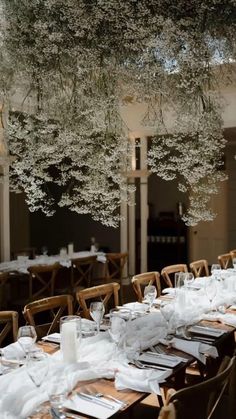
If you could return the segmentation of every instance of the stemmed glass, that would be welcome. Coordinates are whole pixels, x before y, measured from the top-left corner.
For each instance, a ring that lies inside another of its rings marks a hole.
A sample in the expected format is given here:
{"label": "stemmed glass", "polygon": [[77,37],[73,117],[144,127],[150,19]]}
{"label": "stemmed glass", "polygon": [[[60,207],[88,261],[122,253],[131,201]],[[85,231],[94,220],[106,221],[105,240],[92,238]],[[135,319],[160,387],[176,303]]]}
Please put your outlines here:
{"label": "stemmed glass", "polygon": [[24,351],[26,355],[26,358],[28,358],[30,350],[31,350],[33,346],[36,341],[37,337],[36,331],[34,327],[30,325],[26,325],[26,326],[19,327],[18,331],[17,340],[20,345]]}
{"label": "stemmed glass", "polygon": [[144,288],[144,300],[146,300],[148,302],[149,306],[149,310],[150,310],[157,295],[157,291],[155,286],[153,285],[149,285]]}
{"label": "stemmed glass", "polygon": [[233,258],[232,262],[233,264],[233,268],[236,269],[236,258]]}
{"label": "stemmed glass", "polygon": [[172,339],[171,329],[171,325],[170,323],[175,310],[174,308],[174,304],[167,302],[163,300],[160,304],[160,311],[163,317],[166,322],[167,326],[167,334],[166,339],[168,340]]}
{"label": "stemmed glass", "polygon": [[217,291],[217,287],[216,280],[214,279],[207,278],[205,282],[205,292],[208,299],[210,303],[211,311],[213,311],[212,303],[215,297],[216,297]]}
{"label": "stemmed glass", "polygon": [[[29,377],[37,389],[40,390],[40,388],[42,384],[48,373],[49,364],[48,363],[48,355],[45,353],[41,351],[36,351],[32,352],[28,352],[28,355],[26,363],[26,371]],[[40,412],[40,417],[43,412],[41,406],[40,408],[40,404],[36,409],[35,412],[38,413]]]}
{"label": "stemmed glass", "polygon": [[220,264],[212,264],[211,269],[211,274],[214,279],[220,280],[221,278],[221,268]]}
{"label": "stemmed glass", "polygon": [[194,277],[193,273],[189,272],[187,273],[185,273],[184,276],[184,285],[188,290],[191,286],[191,285],[194,281]]}
{"label": "stemmed glass", "polygon": [[105,312],[105,308],[103,302],[91,302],[90,305],[90,314],[92,318],[96,323],[97,329],[97,333],[101,332],[100,331],[100,326],[103,316]]}
{"label": "stemmed glass", "polygon": [[111,309],[109,313],[110,315],[110,324],[109,333],[116,346],[116,353],[118,350],[118,348],[120,344],[124,341],[126,335],[126,331],[127,325],[125,320],[119,316],[119,314],[116,309]]}

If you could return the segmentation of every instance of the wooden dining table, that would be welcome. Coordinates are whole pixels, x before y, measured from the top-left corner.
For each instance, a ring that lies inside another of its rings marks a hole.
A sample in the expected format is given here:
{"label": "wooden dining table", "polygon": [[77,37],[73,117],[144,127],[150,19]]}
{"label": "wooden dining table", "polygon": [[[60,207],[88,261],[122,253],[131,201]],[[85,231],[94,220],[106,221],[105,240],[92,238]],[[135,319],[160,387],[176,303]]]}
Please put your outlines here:
{"label": "wooden dining table", "polygon": [[[87,381],[82,381],[78,383],[74,390],[76,392],[82,392],[90,394],[98,393],[110,395],[122,401],[126,404],[125,408],[121,410],[111,417],[117,417],[125,411],[132,411],[132,408],[146,398],[148,394],[127,389],[120,391],[116,390],[114,384],[114,380],[109,380],[104,378],[102,379],[95,379]],[[219,352],[219,356],[216,360],[208,356],[206,366],[204,366],[198,362],[198,366],[200,366],[200,373],[204,374],[206,377],[213,376],[216,372],[221,361],[225,355],[232,356],[235,348],[235,328],[215,321],[215,322],[203,320],[199,324],[216,328],[227,332],[215,339],[214,344]],[[170,346],[170,347],[159,345],[166,353],[179,356],[185,359],[184,361],[179,364],[174,368],[172,373],[168,378],[165,383],[160,384],[161,394],[158,399],[160,407],[165,399],[165,395],[168,388],[174,388],[177,390],[185,386],[186,369],[188,369],[196,360],[193,356],[178,350]],[[50,354],[54,353],[59,349],[59,345],[49,342],[41,341],[37,343],[44,351]],[[66,414],[70,415],[71,414],[80,418],[90,418],[87,416],[79,413],[68,411]],[[50,419],[50,414],[42,414],[41,419]],[[36,416],[32,415],[30,418],[35,419]],[[235,314],[235,312],[228,310],[230,312]]]}

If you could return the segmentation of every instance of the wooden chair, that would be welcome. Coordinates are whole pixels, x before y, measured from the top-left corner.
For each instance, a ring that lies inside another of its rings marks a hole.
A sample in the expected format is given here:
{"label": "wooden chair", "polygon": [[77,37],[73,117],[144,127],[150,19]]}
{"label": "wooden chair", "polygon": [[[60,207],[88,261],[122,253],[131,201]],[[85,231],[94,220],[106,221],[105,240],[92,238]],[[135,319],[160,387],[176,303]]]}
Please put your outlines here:
{"label": "wooden chair", "polygon": [[146,272],[148,273],[144,273],[136,275],[132,278],[132,285],[139,302],[142,302],[143,298],[143,294],[142,290],[145,286],[150,284],[150,285],[154,284],[156,286],[157,290],[157,297],[159,297],[161,293],[160,275],[159,272]]}
{"label": "wooden chair", "polygon": [[0,346],[2,346],[2,344],[5,339],[9,334],[11,331],[12,333],[13,342],[17,340],[18,326],[18,313],[15,311],[0,311],[0,329],[1,327],[0,336]]}
{"label": "wooden chair", "polygon": [[226,269],[232,267],[232,262],[231,255],[230,253],[226,253],[226,254],[219,255],[218,257],[218,261],[222,269]]}
{"label": "wooden chair", "polygon": [[120,285],[120,294],[121,304],[123,301],[123,286],[122,282],[123,278],[124,267],[127,262],[128,257],[128,253],[106,253],[105,277],[106,282],[110,282],[114,281],[119,283]]}
{"label": "wooden chair", "polygon": [[174,283],[173,275],[176,273],[181,272],[187,273],[188,271],[187,265],[185,264],[178,264],[174,265],[170,265],[163,268],[161,272],[161,275],[163,278],[168,287],[173,287]]}
{"label": "wooden chair", "polygon": [[158,419],[176,419],[176,412],[175,407],[173,403],[169,403],[168,405],[162,407],[158,416]]}
{"label": "wooden chair", "polygon": [[176,412],[176,419],[211,419],[216,412],[227,385],[230,381],[231,375],[235,373],[235,357],[223,361],[223,366],[218,374],[214,377],[195,385],[172,393],[169,398],[169,402],[174,404]]}
{"label": "wooden chair", "polygon": [[112,283],[100,285],[82,290],[77,292],[76,295],[77,300],[81,309],[82,309],[82,314],[85,318],[89,319],[90,317],[89,308],[87,305],[86,301],[89,300],[97,299],[99,298],[103,303],[106,309],[109,300],[113,297],[114,299],[114,303],[113,307],[119,305],[119,296],[118,292],[120,288],[120,284],[113,282],[115,283]]}
{"label": "wooden chair", "polygon": [[232,250],[231,249],[230,253],[232,261],[233,261],[234,258],[236,258],[236,249]]}
{"label": "wooden chair", "polygon": [[95,265],[97,262],[97,257],[95,254],[94,256],[90,256],[81,258],[71,259],[71,286],[72,292],[75,292],[78,287],[83,285],[85,287],[90,287],[92,279],[93,272]]}
{"label": "wooden chair", "polygon": [[56,276],[60,268],[60,264],[57,262],[50,265],[37,265],[29,267],[28,271],[30,275],[29,280],[29,300],[31,301],[38,297],[53,296],[55,288],[55,282]]}
{"label": "wooden chair", "polygon": [[204,276],[209,276],[209,271],[208,264],[207,260],[203,260],[205,259],[201,260],[198,260],[191,263],[190,264],[190,268],[195,277],[196,278]]}
{"label": "wooden chair", "polygon": [[[27,323],[35,327],[37,333],[37,337],[40,338],[51,333],[59,331],[59,321],[62,316],[67,315],[73,315],[73,297],[70,295],[60,295],[46,298],[35,301],[28,304],[24,306],[23,314]],[[42,318],[45,321],[42,324]]]}

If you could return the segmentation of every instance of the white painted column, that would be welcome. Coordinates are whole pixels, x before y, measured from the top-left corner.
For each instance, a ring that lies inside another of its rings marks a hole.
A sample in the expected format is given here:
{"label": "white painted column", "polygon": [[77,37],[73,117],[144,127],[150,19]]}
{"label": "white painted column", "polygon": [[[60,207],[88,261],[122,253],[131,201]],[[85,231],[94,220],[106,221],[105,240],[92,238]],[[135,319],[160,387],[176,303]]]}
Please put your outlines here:
{"label": "white painted column", "polygon": [[[10,223],[9,192],[9,166],[6,162],[1,168],[1,175],[3,176],[3,180],[0,184],[0,243],[1,257],[1,261],[10,261]],[[1,158],[0,163],[1,165]]]}
{"label": "white painted column", "polygon": [[140,202],[141,224],[141,273],[147,272],[147,232],[148,210],[148,184],[147,163],[147,138],[143,136],[140,140],[141,149],[140,152],[140,169],[144,171],[144,176],[140,176]]}
{"label": "white painted column", "polygon": [[[121,253],[126,253],[128,249],[128,214],[127,203],[124,201],[123,201],[120,206],[120,213],[121,217],[120,228],[120,249]],[[128,270],[127,263],[124,268],[124,270],[123,274],[125,278],[128,276]]]}
{"label": "white painted column", "polygon": [[[131,194],[130,199],[130,203],[128,211],[129,229],[128,233],[129,245],[129,275],[132,276],[135,274],[136,249],[136,247],[135,240],[136,236],[135,215],[135,192]],[[135,138],[132,137],[130,140],[131,150],[131,167],[132,171],[136,171],[136,157]],[[135,183],[135,178],[131,177],[129,179],[129,184],[134,185]]]}

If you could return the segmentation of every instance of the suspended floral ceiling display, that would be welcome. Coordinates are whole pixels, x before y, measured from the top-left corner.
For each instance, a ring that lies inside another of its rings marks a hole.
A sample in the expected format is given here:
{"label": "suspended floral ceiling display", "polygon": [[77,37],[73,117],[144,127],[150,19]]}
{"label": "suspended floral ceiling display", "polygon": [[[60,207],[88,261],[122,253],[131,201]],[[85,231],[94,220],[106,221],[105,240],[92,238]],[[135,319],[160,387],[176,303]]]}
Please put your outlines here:
{"label": "suspended floral ceiling display", "polygon": [[[21,92],[20,108],[17,112],[9,109],[7,132],[10,153],[15,156],[11,169],[11,183],[13,190],[25,190],[28,206],[32,211],[40,209],[50,216],[55,210],[55,205],[64,206],[78,213],[90,213],[94,219],[111,226],[117,226],[119,222],[119,206],[122,201],[128,201],[132,190],[127,184],[126,172],[130,169],[129,130],[120,114],[120,106],[129,106],[126,99],[146,104],[146,110],[142,123],[155,132],[148,158],[150,170],[165,180],[177,179],[179,189],[190,197],[189,206],[182,219],[191,226],[201,220],[211,220],[214,216],[209,206],[210,196],[218,191],[218,182],[225,179],[224,173],[220,170],[225,142],[222,133],[222,126],[217,67],[231,68],[230,64],[235,58],[236,14],[236,2],[232,0],[181,0],[177,1],[161,0],[63,0],[1,0],[1,14],[0,85],[2,100],[7,104],[19,88]],[[173,123],[169,128],[165,117],[170,113]],[[51,186],[56,184],[60,193],[52,193]],[[32,105],[29,113],[28,104],[30,99]]]}

